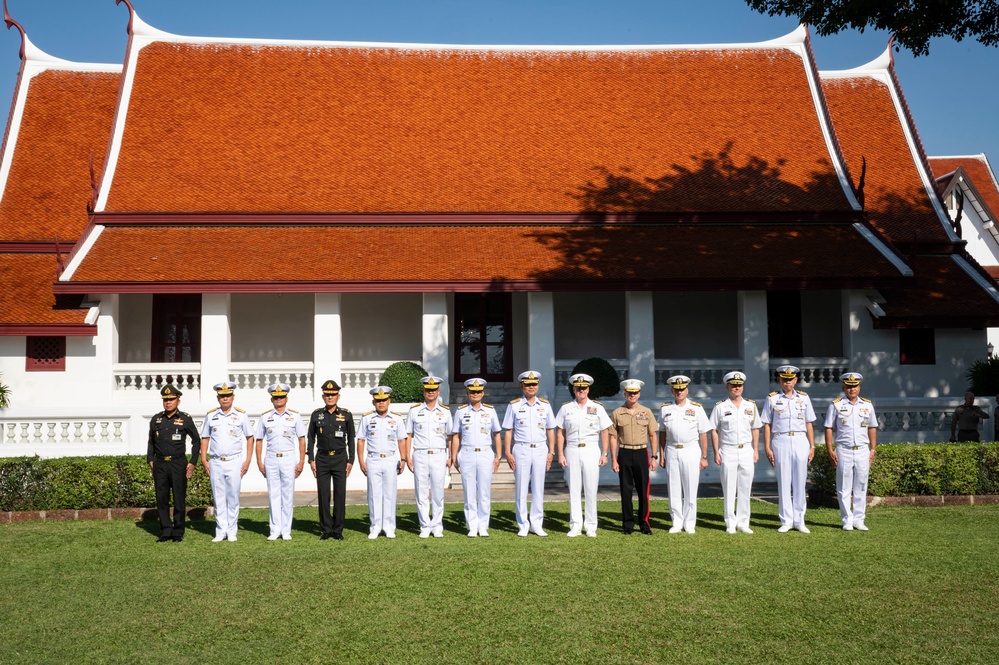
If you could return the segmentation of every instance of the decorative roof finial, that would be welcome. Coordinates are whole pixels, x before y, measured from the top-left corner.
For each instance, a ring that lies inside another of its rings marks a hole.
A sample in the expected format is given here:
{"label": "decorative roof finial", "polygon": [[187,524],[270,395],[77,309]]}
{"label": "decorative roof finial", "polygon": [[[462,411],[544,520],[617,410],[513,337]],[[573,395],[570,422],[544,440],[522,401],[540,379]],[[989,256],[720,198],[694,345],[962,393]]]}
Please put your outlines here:
{"label": "decorative roof finial", "polygon": [[25,57],[25,45],[27,38],[26,33],[22,26],[10,16],[7,7],[6,0],[3,0],[3,14],[4,21],[8,29],[12,27],[16,27],[20,33],[21,39],[21,46],[19,52],[19,58],[23,61]]}
{"label": "decorative roof finial", "polygon": [[896,35],[892,34],[889,39],[887,52],[888,52],[890,60],[889,61],[889,66],[892,67],[894,66],[894,46],[896,39]]}
{"label": "decorative roof finial", "polygon": [[130,0],[115,0],[117,6],[118,5],[124,2],[129,10],[129,22],[127,28],[129,34],[132,34],[133,24],[133,19],[135,15],[135,10]]}

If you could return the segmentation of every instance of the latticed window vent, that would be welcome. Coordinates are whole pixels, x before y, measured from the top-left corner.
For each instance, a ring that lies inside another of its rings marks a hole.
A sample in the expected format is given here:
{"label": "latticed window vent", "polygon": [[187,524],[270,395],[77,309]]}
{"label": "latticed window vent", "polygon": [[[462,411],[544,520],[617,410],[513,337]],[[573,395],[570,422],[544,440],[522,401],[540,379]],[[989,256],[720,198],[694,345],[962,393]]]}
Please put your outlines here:
{"label": "latticed window vent", "polygon": [[36,337],[28,336],[27,341],[26,358],[26,371],[65,371],[66,337]]}

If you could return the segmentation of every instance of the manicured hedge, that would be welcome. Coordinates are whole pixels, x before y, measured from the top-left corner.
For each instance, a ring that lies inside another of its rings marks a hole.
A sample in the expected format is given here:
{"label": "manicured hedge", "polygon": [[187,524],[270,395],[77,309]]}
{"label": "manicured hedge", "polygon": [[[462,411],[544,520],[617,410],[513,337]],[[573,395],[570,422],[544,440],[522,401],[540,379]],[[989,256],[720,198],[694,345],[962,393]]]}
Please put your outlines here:
{"label": "manicured hedge", "polygon": [[[999,494],[999,444],[961,443],[935,443],[929,444],[904,443],[900,444],[879,444],[870,475],[868,494],[874,496],[942,495],[968,495]],[[810,473],[814,490],[822,494],[835,495],[835,468],[829,460],[824,444],[818,444]]]}
{"label": "manicured hedge", "polygon": [[[36,457],[6,458],[0,460],[0,511],[155,507],[155,497],[152,476],[144,456],[96,456],[47,459]],[[187,508],[212,506],[210,481],[199,464],[188,484]]]}

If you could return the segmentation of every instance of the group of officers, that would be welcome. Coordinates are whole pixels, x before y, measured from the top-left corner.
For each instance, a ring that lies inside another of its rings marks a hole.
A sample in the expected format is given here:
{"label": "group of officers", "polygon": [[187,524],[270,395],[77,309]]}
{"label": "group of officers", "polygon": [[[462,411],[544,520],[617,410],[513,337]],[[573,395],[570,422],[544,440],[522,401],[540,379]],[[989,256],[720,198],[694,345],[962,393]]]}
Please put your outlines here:
{"label": "group of officers", "polygon": [[[444,488],[452,465],[461,473],[467,537],[489,537],[491,481],[504,457],[515,476],[515,512],[518,536],[544,536],[544,478],[556,458],[564,470],[570,495],[569,537],[598,535],[596,503],[600,467],[610,463],[620,480],[623,533],[652,534],[649,522],[650,472],[658,466],[667,470],[671,532],[695,533],[699,476],[709,462],[709,434],[714,461],[721,469],[726,532],[750,534],[750,496],[762,429],[765,454],[777,474],[780,531],[810,533],[805,523],[807,469],[815,453],[814,412],[808,395],[795,389],[800,370],[788,364],[776,369],[780,389],[769,394],[761,407],[743,396],[746,374],[734,370],[723,377],[729,397],[715,404],[709,417],[701,403],[688,399],[690,379],[681,374],[668,378],[674,399],[660,405],[658,417],[639,401],[644,382],[632,378],[621,382],[626,401],[609,415],[602,404],[588,397],[593,378],[582,372],[568,377],[573,397],[555,412],[548,401],[537,396],[541,374],[530,370],[518,375],[522,396],[509,402],[501,422],[495,407],[483,402],[486,381],[477,377],[464,382],[468,403],[452,413],[439,399],[442,378],[430,375],[421,378],[423,400],[404,415],[390,411],[392,388],[382,385],[370,390],[374,409],[363,415],[355,432],[353,414],[337,405],[341,387],[332,379],[321,384],[324,405],[311,414],[307,428],[297,412],[287,408],[288,385],[278,382],[267,387],[273,406],[252,429],[246,412],[233,405],[235,384],[227,381],[214,386],[220,406],[207,414],[199,434],[191,416],[179,410],[180,391],[169,385],[161,390],[164,410],[151,419],[147,459],[153,472],[162,542],[183,540],[186,484],[199,462],[211,479],[216,515],[215,542],[237,539],[240,482],[256,452],[257,466],[268,482],[270,540],[290,540],[295,479],[302,473],[306,459],[317,480],[321,539],[343,540],[346,477],[356,461],[366,477],[370,523],[368,539],[396,537],[397,478],[407,466],[413,474],[421,538],[443,537]],[[842,529],[864,531],[868,474],[876,452],[877,419],[872,401],[859,396],[862,375],[848,371],[841,376],[844,394],[829,405],[824,423],[826,448],[835,467]],[[185,438],[191,441],[190,459],[186,458]],[[638,512],[632,498],[638,492]]]}

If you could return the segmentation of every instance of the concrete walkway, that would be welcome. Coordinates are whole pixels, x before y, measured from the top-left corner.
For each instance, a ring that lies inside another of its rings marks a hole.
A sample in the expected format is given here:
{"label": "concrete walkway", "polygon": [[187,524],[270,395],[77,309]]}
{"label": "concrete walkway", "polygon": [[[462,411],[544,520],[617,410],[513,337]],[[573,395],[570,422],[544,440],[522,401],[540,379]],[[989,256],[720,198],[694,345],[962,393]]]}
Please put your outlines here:
{"label": "concrete walkway", "polygon": [[[754,484],[752,495],[753,498],[773,503],[777,503],[777,489],[775,484],[769,483]],[[243,493],[241,497],[241,508],[266,508],[268,504],[267,493]],[[698,498],[722,498],[721,484],[701,483],[698,490]],[[569,500],[568,488],[563,487],[545,489],[545,501],[564,502]],[[318,506],[318,496],[316,492],[296,492],[294,502],[296,506]],[[492,502],[514,502],[514,488],[502,487],[493,489],[491,496]],[[616,486],[600,486],[597,497],[599,501],[620,501],[620,492]],[[346,501],[347,505],[366,505],[367,501],[366,491],[347,491]],[[445,503],[463,503],[463,495],[461,489],[446,489],[445,494]],[[411,488],[398,491],[398,504],[411,504],[416,502]],[[652,499],[668,499],[667,485],[652,485],[651,493]]]}

